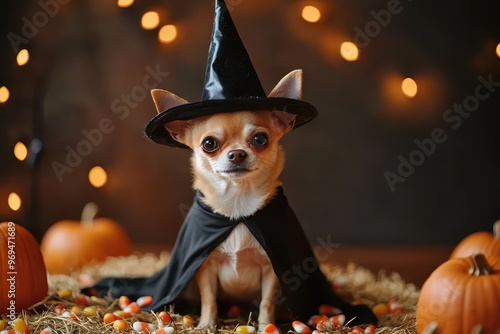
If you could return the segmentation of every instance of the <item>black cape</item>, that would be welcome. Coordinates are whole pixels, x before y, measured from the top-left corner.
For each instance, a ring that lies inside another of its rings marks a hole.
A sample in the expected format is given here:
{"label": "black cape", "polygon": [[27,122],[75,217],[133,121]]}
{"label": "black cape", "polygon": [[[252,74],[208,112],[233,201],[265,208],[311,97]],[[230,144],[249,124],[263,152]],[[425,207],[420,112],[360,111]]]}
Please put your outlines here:
{"label": "black cape", "polygon": [[127,296],[132,300],[146,295],[153,296],[154,302],[148,309],[156,310],[174,304],[176,312],[193,303],[182,293],[192,281],[198,269],[208,256],[230,233],[237,224],[243,222],[267,253],[281,285],[281,292],[276,297],[276,303],[285,305],[291,315],[291,319],[297,319],[305,322],[310,316],[318,313],[318,307],[323,304],[331,305],[340,309],[347,319],[357,318],[350,324],[360,324],[377,323],[377,318],[366,305],[352,305],[334,293],[331,284],[322,273],[309,243],[280,186],[275,197],[262,209],[250,216],[234,221],[213,211],[202,200],[203,195],[198,192],[182,226],[172,252],[169,264],[152,276],[135,278],[105,278],[91,288],[99,295],[105,295],[110,292],[112,297]]}

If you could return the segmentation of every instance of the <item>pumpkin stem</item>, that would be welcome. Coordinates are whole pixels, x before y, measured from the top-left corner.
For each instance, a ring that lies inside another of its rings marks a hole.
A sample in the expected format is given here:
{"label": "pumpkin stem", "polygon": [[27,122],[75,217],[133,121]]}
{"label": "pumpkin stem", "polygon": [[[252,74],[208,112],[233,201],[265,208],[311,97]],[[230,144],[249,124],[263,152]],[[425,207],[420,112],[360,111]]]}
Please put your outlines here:
{"label": "pumpkin stem", "polygon": [[471,333],[472,334],[483,334],[485,333],[483,329],[482,325],[478,324],[479,325],[476,325],[472,328]]}
{"label": "pumpkin stem", "polygon": [[437,321],[433,321],[429,323],[428,323],[426,327],[424,329],[421,334],[436,334],[439,326]]}
{"label": "pumpkin stem", "polygon": [[500,220],[498,220],[494,223],[493,228],[493,234],[495,239],[500,240]]}
{"label": "pumpkin stem", "polygon": [[91,226],[93,225],[93,221],[98,211],[98,207],[96,203],[92,202],[88,202],[84,207],[82,211],[81,220],[81,224],[87,226]]}
{"label": "pumpkin stem", "polygon": [[474,276],[487,275],[491,274],[492,270],[491,266],[490,265],[484,255],[480,253],[468,257],[471,261],[472,266],[469,270],[469,274]]}

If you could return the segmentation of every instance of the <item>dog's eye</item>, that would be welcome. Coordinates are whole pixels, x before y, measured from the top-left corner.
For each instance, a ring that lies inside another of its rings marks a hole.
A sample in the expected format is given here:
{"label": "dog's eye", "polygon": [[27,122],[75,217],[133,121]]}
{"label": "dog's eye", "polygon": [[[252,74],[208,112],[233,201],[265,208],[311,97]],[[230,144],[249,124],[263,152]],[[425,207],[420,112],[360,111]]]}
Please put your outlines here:
{"label": "dog's eye", "polygon": [[219,143],[218,142],[215,138],[211,137],[206,137],[203,141],[201,146],[204,151],[208,153],[212,153],[216,151],[219,147]]}
{"label": "dog's eye", "polygon": [[268,144],[268,136],[266,133],[262,132],[258,132],[252,137],[251,144],[257,148],[265,148]]}

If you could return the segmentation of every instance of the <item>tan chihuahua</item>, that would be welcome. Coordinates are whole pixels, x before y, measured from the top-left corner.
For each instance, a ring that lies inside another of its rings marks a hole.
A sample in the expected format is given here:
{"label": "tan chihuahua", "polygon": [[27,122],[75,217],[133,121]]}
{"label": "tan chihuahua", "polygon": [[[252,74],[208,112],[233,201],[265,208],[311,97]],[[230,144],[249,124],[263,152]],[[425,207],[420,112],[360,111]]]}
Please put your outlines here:
{"label": "tan chihuahua", "polygon": [[[191,161],[194,179],[193,187],[204,195],[203,201],[216,212],[236,221],[243,217],[251,215],[263,207],[275,196],[277,188],[281,185],[279,177],[284,165],[284,153],[278,141],[287,132],[293,128],[295,115],[282,111],[238,111],[205,116],[189,120],[178,120],[167,123],[165,127],[176,140],[194,150]],[[227,238],[210,255],[197,272],[196,281],[200,291],[201,301],[201,315],[198,327],[211,326],[215,324],[217,316],[217,298],[222,295],[250,301],[257,297],[261,298],[258,320],[260,329],[275,320],[275,304],[273,299],[279,287],[279,283],[266,252],[252,235],[244,224],[240,223],[233,230]],[[302,70],[295,70],[284,77],[270,93],[268,97],[285,97],[293,99],[302,99]],[[158,111],[164,110],[189,102],[167,91],[157,89],[151,92]]]}

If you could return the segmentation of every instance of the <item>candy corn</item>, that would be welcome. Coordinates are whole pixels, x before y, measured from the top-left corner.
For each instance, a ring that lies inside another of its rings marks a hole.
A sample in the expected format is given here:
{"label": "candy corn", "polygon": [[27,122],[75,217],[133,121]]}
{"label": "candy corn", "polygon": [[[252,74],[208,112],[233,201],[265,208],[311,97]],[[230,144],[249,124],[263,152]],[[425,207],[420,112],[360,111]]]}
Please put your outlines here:
{"label": "candy corn", "polygon": [[330,320],[332,323],[334,327],[339,327],[344,325],[346,319],[345,315],[341,314],[337,315],[336,315],[330,318]]}
{"label": "candy corn", "polygon": [[68,289],[62,289],[57,292],[58,296],[62,298],[68,298],[72,297],[72,291]]}
{"label": "candy corn", "polygon": [[355,326],[353,327],[351,332],[348,333],[352,334],[364,334],[364,329],[359,326]]}
{"label": "candy corn", "polygon": [[154,334],[170,334],[174,333],[175,329],[173,327],[169,326],[168,327],[160,328],[151,333]]}
{"label": "candy corn", "polygon": [[118,300],[118,304],[121,309],[123,309],[128,306],[131,302],[129,298],[126,296],[121,296]]}
{"label": "candy corn", "polygon": [[265,334],[280,334],[278,329],[277,328],[274,324],[269,324],[265,326],[262,332]]}
{"label": "candy corn", "polygon": [[165,326],[170,324],[172,320],[170,314],[168,312],[164,311],[163,311],[158,314],[158,318],[162,321],[163,324],[161,325]]}
{"label": "candy corn", "polygon": [[137,314],[141,312],[141,307],[135,302],[133,302],[129,304],[122,310],[125,312],[132,314]]}
{"label": "candy corn", "polygon": [[114,320],[120,320],[127,319],[132,317],[132,314],[128,312],[120,310],[113,312],[114,315],[116,319]]}
{"label": "candy corn", "polygon": [[364,334],[374,334],[376,330],[376,326],[372,325],[370,325],[365,328]]}
{"label": "candy corn", "polygon": [[113,328],[121,332],[127,330],[129,326],[128,325],[124,320],[115,320],[113,323]]}
{"label": "candy corn", "polygon": [[146,322],[139,322],[139,321],[133,323],[133,329],[137,331],[140,331],[144,332],[149,333],[152,331],[154,331],[155,327],[154,325]]}
{"label": "candy corn", "polygon": [[387,304],[388,312],[392,314],[396,314],[402,312],[402,310],[403,310],[401,306],[398,302],[394,300],[390,300]]}
{"label": "candy corn", "polygon": [[77,320],[77,318],[75,314],[73,312],[69,311],[65,311],[60,315],[64,318],[68,318],[72,320]]}
{"label": "candy corn", "polygon": [[236,332],[238,332],[244,334],[250,334],[255,333],[255,327],[247,325],[244,325],[236,327]]}
{"label": "candy corn", "polygon": [[318,310],[319,314],[328,316],[332,316],[337,314],[341,314],[342,312],[341,310],[337,308],[330,305],[321,305]]}
{"label": "candy corn", "polygon": [[14,323],[13,327],[14,331],[18,332],[22,334],[30,334],[30,332],[24,320],[20,318],[17,318],[14,322]]}
{"label": "candy corn", "polygon": [[111,313],[106,313],[108,314],[105,314],[103,318],[103,322],[106,324],[109,324],[115,321],[116,319],[117,321],[117,316],[116,318],[115,314]]}
{"label": "candy corn", "polygon": [[329,319],[327,316],[323,315],[314,315],[310,317],[307,323],[307,324],[311,326],[315,326],[320,322],[322,321],[323,322],[328,320]]}
{"label": "candy corn", "polygon": [[295,331],[300,334],[307,334],[311,332],[311,329],[305,324],[300,321],[297,320],[292,322],[292,326]]}
{"label": "candy corn", "polygon": [[67,310],[60,304],[56,305],[54,308],[54,312],[58,314],[62,314],[62,313]]}
{"label": "candy corn", "polygon": [[378,317],[384,316],[387,315],[388,311],[386,304],[380,303],[373,306],[372,310],[374,314]]}
{"label": "candy corn", "polygon": [[90,298],[87,296],[85,296],[81,295],[74,298],[75,305],[76,304],[83,306],[88,306],[90,303]]}
{"label": "candy corn", "polygon": [[39,334],[52,334],[52,330],[51,327],[46,327],[46,328],[42,330]]}
{"label": "candy corn", "polygon": [[136,302],[139,307],[144,307],[150,305],[153,301],[153,297],[151,296],[144,296],[139,298],[138,298]]}
{"label": "candy corn", "polygon": [[75,314],[76,315],[80,314],[81,312],[82,314],[83,309],[81,307],[77,306],[73,306],[71,309],[71,312]]}
{"label": "candy corn", "polygon": [[89,286],[94,285],[95,281],[95,279],[90,275],[85,273],[81,273],[79,276],[79,281],[81,285],[85,286]]}
{"label": "candy corn", "polygon": [[88,316],[92,316],[97,314],[98,313],[98,309],[96,307],[92,306],[88,306],[83,309],[83,313]]}
{"label": "candy corn", "polygon": [[194,321],[191,317],[187,316],[183,316],[182,320],[183,324],[187,327],[194,327]]}

